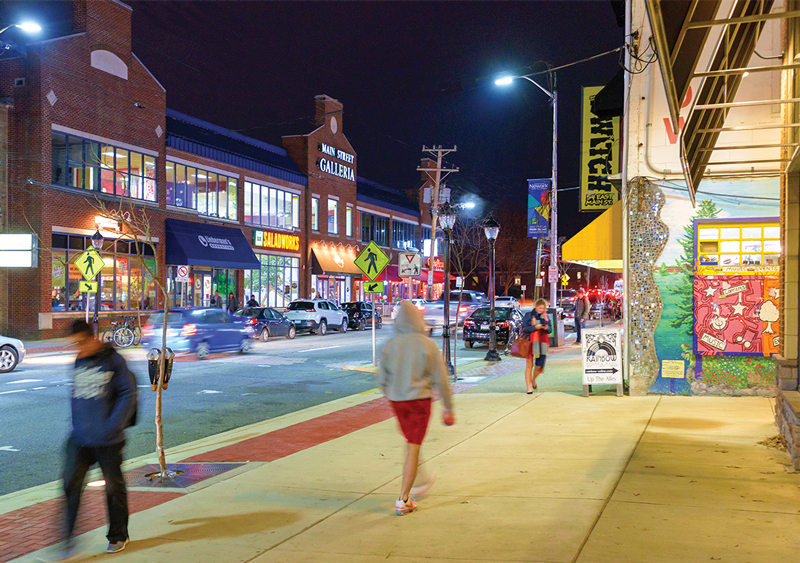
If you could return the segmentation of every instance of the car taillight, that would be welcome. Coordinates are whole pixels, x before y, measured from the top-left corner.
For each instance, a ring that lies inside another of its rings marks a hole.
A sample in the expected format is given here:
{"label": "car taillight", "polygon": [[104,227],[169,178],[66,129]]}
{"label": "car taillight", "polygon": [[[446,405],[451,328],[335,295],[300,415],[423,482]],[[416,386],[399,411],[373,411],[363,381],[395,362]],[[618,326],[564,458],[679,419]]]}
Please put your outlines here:
{"label": "car taillight", "polygon": [[195,324],[185,324],[182,329],[181,336],[192,336],[196,334],[197,332],[197,328]]}
{"label": "car taillight", "polygon": [[313,308],[309,309],[306,309],[305,312],[308,312],[313,313],[317,311]]}
{"label": "car taillight", "polygon": [[458,312],[461,313],[466,312],[468,311],[469,307],[465,306],[461,306],[463,307],[459,307]]}
{"label": "car taillight", "polygon": [[153,336],[154,334],[154,325],[145,325],[142,332],[143,336]]}
{"label": "car taillight", "polygon": [[475,323],[471,320],[465,320],[464,324],[465,326],[474,327],[475,325]]}
{"label": "car taillight", "polygon": [[504,322],[499,322],[499,327],[502,328],[509,328],[511,325],[512,324],[508,321],[502,321]]}
{"label": "car taillight", "polygon": [[423,305],[419,304],[415,306],[417,307],[417,309],[421,311],[422,311],[426,308]]}
{"label": "car taillight", "polygon": [[249,325],[253,325],[257,324],[257,319],[255,318],[250,318],[247,323]]}

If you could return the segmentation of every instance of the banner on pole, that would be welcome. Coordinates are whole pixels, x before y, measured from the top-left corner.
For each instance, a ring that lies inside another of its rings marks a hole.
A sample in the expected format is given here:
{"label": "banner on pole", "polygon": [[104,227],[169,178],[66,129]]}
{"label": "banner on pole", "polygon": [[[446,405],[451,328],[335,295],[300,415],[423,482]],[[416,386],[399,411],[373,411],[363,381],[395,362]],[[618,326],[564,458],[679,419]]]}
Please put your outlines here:
{"label": "banner on pole", "polygon": [[549,219],[551,211],[551,179],[528,179],[528,205],[527,236],[530,238],[549,237]]}
{"label": "banner on pole", "polygon": [[620,173],[619,157],[621,144],[620,139],[620,122],[619,117],[603,119],[592,113],[591,102],[603,87],[584,87],[582,91],[581,175],[580,211],[605,211],[618,201],[619,193],[607,177]]}

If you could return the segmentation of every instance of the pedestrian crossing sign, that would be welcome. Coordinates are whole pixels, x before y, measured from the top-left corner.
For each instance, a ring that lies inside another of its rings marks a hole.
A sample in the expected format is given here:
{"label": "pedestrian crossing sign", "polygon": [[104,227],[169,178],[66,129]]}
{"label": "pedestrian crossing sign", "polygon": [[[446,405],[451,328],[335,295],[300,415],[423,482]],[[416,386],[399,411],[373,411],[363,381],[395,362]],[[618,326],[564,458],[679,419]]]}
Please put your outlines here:
{"label": "pedestrian crossing sign", "polygon": [[98,252],[94,248],[90,248],[78,256],[74,261],[75,266],[76,266],[87,281],[93,280],[101,271],[105,265],[105,263]]}
{"label": "pedestrian crossing sign", "polygon": [[79,283],[79,292],[84,293],[97,293],[98,282],[94,281],[88,281],[81,280]]}
{"label": "pedestrian crossing sign", "polygon": [[389,258],[379,247],[374,241],[370,241],[366,248],[364,248],[354,261],[355,265],[364,273],[369,280],[374,281],[383,271],[389,262]]}

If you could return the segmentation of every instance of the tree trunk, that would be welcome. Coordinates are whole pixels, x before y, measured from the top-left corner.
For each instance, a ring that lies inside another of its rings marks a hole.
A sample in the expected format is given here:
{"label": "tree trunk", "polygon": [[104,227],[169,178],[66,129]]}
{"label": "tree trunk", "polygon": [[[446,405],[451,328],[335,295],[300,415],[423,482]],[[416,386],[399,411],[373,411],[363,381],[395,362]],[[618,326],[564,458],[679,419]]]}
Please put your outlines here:
{"label": "tree trunk", "polygon": [[159,364],[155,413],[156,439],[157,453],[161,476],[166,478],[167,472],[164,448],[164,442],[162,418],[162,407],[163,387],[166,371],[166,358],[169,308],[168,303],[168,295],[163,291],[165,300],[164,314],[162,336],[162,344],[161,353],[159,359]]}

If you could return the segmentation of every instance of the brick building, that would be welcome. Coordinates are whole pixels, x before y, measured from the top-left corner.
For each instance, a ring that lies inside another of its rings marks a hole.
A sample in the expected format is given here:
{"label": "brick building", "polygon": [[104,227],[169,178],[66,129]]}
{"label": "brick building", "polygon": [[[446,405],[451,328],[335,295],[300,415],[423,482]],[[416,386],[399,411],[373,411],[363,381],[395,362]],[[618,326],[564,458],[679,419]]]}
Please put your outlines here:
{"label": "brick building", "polygon": [[[91,245],[90,237],[97,231],[104,237],[101,255],[105,263],[100,276],[101,325],[122,314],[164,307],[163,287],[170,305],[207,306],[218,293],[226,307],[231,293],[239,305],[253,294],[262,305],[281,307],[297,297],[322,296],[341,302],[362,297],[359,273],[352,261],[367,241],[376,240],[396,264],[398,251],[423,247],[419,207],[399,191],[357,176],[357,154],[344,135],[342,104],[327,96],[316,96],[316,128],[310,133],[282,138],[283,149],[233,132],[201,120],[167,109],[167,93],[131,50],[131,8],[116,0],[74,0],[72,34],[27,45],[23,55],[0,59],[0,136],[5,175],[0,175],[0,233],[36,233],[39,243],[37,267],[0,270],[0,333],[29,338],[62,336],[71,322],[93,309],[95,301],[79,290],[81,275],[73,261]],[[408,295],[393,265],[386,270],[388,300]],[[188,266],[188,282],[178,278],[177,266]],[[422,284],[413,285],[413,297],[424,293]]]}

